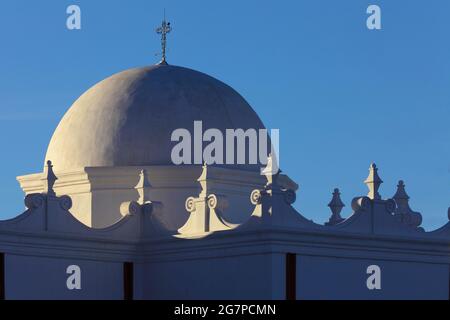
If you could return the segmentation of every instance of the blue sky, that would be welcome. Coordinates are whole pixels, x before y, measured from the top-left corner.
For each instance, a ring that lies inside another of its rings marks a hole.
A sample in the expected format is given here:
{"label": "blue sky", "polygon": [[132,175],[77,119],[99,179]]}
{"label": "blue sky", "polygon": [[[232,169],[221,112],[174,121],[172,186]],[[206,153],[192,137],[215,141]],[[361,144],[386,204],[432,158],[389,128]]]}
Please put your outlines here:
{"label": "blue sky", "polygon": [[[160,49],[160,40],[153,30],[160,24],[164,7],[174,28],[169,37],[168,61],[172,64],[189,67],[209,74],[229,84],[242,94],[258,113],[268,128],[279,128],[281,137],[281,166],[300,186],[296,206],[304,215],[318,222],[324,221],[331,215],[327,207],[333,188],[340,187],[346,205],[343,215],[349,216],[351,198],[368,193],[364,183],[370,162],[377,161],[384,183],[380,193],[385,197],[393,196],[398,179],[405,179],[413,209],[422,212],[426,229],[433,229],[447,222],[447,209],[450,205],[450,43],[450,1],[313,0],[301,1],[182,1],[116,0],[76,1],[49,0],[43,1],[3,0],[0,9],[0,143],[3,153],[0,159],[0,218],[12,217],[23,211],[23,196],[15,176],[41,171],[48,142],[60,119],[76,98],[95,83],[116,72],[133,67],[152,64],[159,60],[155,55]],[[82,31],[66,30],[66,7],[72,4],[80,5],[82,12]],[[366,8],[371,4],[380,5],[382,12],[382,30],[371,31],[366,28]]]}

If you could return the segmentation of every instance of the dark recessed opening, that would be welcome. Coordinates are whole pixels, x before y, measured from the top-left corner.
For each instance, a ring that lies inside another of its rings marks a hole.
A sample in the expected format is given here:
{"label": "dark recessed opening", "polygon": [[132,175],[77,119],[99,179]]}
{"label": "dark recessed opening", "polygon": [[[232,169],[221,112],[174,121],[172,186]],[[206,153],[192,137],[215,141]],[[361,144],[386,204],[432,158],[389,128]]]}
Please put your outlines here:
{"label": "dark recessed opening", "polygon": [[296,300],[296,254],[291,253],[287,253],[289,254],[286,254],[286,299],[289,300]]}
{"label": "dark recessed opening", "polygon": [[133,263],[129,262],[125,262],[123,265],[123,282],[124,296],[124,300],[133,300],[134,296],[134,267]]}
{"label": "dark recessed opening", "polygon": [[4,253],[0,253],[0,300],[5,300],[5,257]]}

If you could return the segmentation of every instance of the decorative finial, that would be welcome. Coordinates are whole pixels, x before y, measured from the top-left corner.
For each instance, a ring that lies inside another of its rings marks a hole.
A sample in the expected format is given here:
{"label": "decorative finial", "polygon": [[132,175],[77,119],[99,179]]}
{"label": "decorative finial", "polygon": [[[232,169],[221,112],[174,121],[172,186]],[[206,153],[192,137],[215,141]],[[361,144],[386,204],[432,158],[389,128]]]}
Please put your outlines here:
{"label": "decorative finial", "polygon": [[135,188],[139,194],[139,198],[138,203],[142,205],[150,201],[149,194],[149,188],[151,188],[151,185],[147,178],[147,172],[144,168],[140,173],[140,178],[138,183],[135,187]]}
{"label": "decorative finial", "polygon": [[162,55],[162,59],[160,63],[165,64],[167,64],[166,59],[166,54],[167,38],[167,34],[171,32],[172,30],[171,23],[166,21],[165,14],[165,10],[164,12],[164,18],[162,22],[161,26],[156,29],[156,33],[161,35]]}
{"label": "decorative finial", "polygon": [[44,170],[44,176],[42,180],[43,180],[44,189],[43,193],[52,196],[56,196],[56,194],[53,188],[55,183],[58,178],[56,176],[53,171],[53,167],[52,162],[48,160]]}
{"label": "decorative finial", "polygon": [[344,220],[341,216],[340,214],[342,210],[345,205],[342,201],[340,195],[340,191],[337,187],[336,189],[334,189],[333,197],[331,201],[328,205],[332,211],[332,215],[329,220],[325,225],[335,225],[343,221]]}
{"label": "decorative finial", "polygon": [[202,170],[201,174],[197,180],[200,184],[201,188],[201,195],[203,195],[204,196],[208,194],[208,185],[209,171],[208,173],[209,168],[208,163],[207,165],[206,160],[202,166]]}
{"label": "decorative finial", "polygon": [[378,191],[380,187],[383,182],[379,176],[378,173],[378,169],[375,163],[371,163],[369,170],[369,175],[367,179],[363,182],[368,186],[369,190],[368,197],[373,200],[380,200],[381,196]]}
{"label": "decorative finial", "polygon": [[271,154],[270,153],[267,159],[267,164],[261,172],[262,175],[266,176],[267,182],[267,186],[276,185],[278,180],[279,175],[281,172],[278,168],[278,166],[273,162],[277,159],[273,159],[273,155]]}
{"label": "decorative finial", "polygon": [[406,201],[407,203],[410,198],[406,192],[405,188],[405,184],[403,180],[400,180],[397,186],[397,190],[396,193],[393,198],[397,203]]}
{"label": "decorative finial", "polygon": [[422,222],[422,217],[420,213],[414,211],[410,208],[409,201],[410,198],[407,193],[405,189],[405,184],[403,180],[400,180],[398,184],[396,193],[393,197],[398,207],[395,209],[394,216],[398,217],[400,221],[411,226],[415,227],[419,227]]}

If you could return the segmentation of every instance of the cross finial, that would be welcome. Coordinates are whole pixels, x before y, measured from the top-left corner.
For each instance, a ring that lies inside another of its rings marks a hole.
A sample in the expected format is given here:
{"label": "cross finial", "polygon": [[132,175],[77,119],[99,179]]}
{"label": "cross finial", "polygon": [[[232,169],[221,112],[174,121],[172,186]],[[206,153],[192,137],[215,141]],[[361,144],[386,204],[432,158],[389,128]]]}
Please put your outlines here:
{"label": "cross finial", "polygon": [[165,14],[164,12],[164,18],[162,22],[161,26],[156,29],[156,33],[161,35],[162,56],[161,64],[162,63],[166,63],[166,54],[167,38],[167,34],[171,32],[172,28],[171,23],[166,21]]}

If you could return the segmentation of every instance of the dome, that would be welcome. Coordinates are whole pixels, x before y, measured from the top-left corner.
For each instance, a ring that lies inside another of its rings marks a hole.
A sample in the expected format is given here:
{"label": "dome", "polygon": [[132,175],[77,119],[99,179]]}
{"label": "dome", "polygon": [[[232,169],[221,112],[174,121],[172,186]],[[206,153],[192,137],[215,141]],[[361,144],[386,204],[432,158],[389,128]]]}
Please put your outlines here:
{"label": "dome", "polygon": [[264,129],[263,124],[249,104],[232,88],[211,76],[186,68],[161,63],[154,66],[132,69],[118,73],[96,84],[79,98],[68,111],[59,124],[52,138],[47,151],[46,160],[52,160],[56,171],[69,171],[86,167],[172,165],[171,156],[172,149],[178,142],[171,142],[171,134],[175,129],[184,128],[190,131],[194,138],[194,121],[203,121],[203,131],[214,127],[225,133],[225,129]]}

